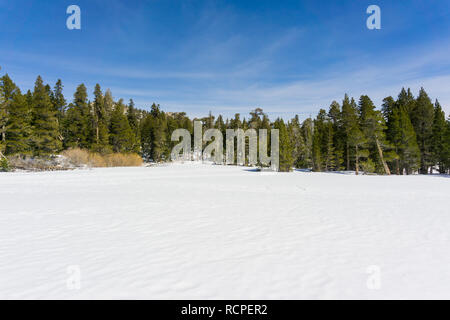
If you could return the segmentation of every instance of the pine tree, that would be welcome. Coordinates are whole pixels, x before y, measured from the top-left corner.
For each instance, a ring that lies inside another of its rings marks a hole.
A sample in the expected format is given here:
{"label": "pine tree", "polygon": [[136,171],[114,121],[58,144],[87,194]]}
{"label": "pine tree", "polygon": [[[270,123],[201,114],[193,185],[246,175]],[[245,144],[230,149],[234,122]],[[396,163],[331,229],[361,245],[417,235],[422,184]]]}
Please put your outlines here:
{"label": "pine tree", "polygon": [[90,149],[93,142],[94,142],[93,136],[93,119],[88,101],[87,100],[87,90],[84,84],[78,86],[74,95],[74,102],[68,106],[67,114],[64,120],[64,142],[66,147],[77,147],[86,149]]}
{"label": "pine tree", "polygon": [[32,150],[30,145],[31,131],[31,112],[25,96],[21,94],[20,89],[17,88],[13,94],[12,101],[9,107],[8,114],[9,116],[6,128],[6,154],[18,154],[23,155],[30,154]]}
{"label": "pine tree", "polygon": [[402,131],[402,123],[400,117],[400,109],[393,98],[390,96],[383,99],[382,109],[382,113],[386,123],[386,138],[392,146],[393,150],[393,154],[391,158],[392,165],[395,169],[397,175],[401,174],[400,163],[400,150],[403,146],[401,137]]}
{"label": "pine tree", "polygon": [[214,127],[214,116],[213,116],[211,111],[210,110],[208,116],[205,120],[205,129],[215,128]]}
{"label": "pine tree", "polygon": [[425,174],[429,173],[429,169],[433,164],[432,142],[433,132],[432,128],[433,126],[434,108],[432,102],[423,88],[421,88],[411,113],[410,112],[411,121],[415,130],[421,155],[420,173]]}
{"label": "pine tree", "polygon": [[288,131],[285,124],[283,120],[279,118],[274,123],[274,129],[279,129],[279,171],[284,172],[288,172],[292,171],[292,167],[294,162],[292,155],[292,148],[290,140],[288,135]]}
{"label": "pine tree", "polygon": [[406,91],[403,87],[397,99],[397,104],[403,108],[408,114],[411,120],[413,118],[413,114],[415,110],[416,101],[409,87]]}
{"label": "pine tree", "polygon": [[133,99],[130,99],[129,104],[127,110],[127,118],[131,129],[133,133],[133,135],[132,148],[133,152],[138,153],[140,152],[140,137],[139,122],[136,108],[135,107]]}
{"label": "pine tree", "polygon": [[346,94],[343,101],[342,116],[346,149],[345,157],[347,170],[350,170],[351,166],[350,162],[354,157],[354,168],[357,176],[359,174],[359,170],[361,166],[361,160],[367,158],[369,154],[368,150],[366,149],[367,145],[367,139],[360,127],[360,121],[357,106],[353,98],[351,100]]}
{"label": "pine tree", "polygon": [[336,150],[334,146],[334,136],[335,136],[332,122],[326,121],[324,124],[323,140],[322,142],[323,146],[324,163],[325,171],[329,171],[336,170],[339,166],[336,154]]}
{"label": "pine tree", "polygon": [[152,139],[153,121],[153,117],[149,114],[147,115],[146,115],[142,121],[140,129],[141,143],[141,150],[142,156],[146,161],[150,161],[152,158]]}
{"label": "pine tree", "polygon": [[371,100],[368,96],[364,95],[360,97],[359,105],[360,121],[362,130],[368,141],[368,142],[372,144],[373,148],[378,156],[379,163],[382,164],[383,172],[388,175],[390,174],[390,170],[387,164],[385,157],[384,150],[390,147],[386,140],[384,131],[386,127],[385,122],[380,111],[376,110]]}
{"label": "pine tree", "polygon": [[95,139],[92,148],[94,151],[102,153],[107,153],[110,151],[109,140],[109,133],[107,116],[104,102],[104,98],[99,84],[96,84],[94,92],[93,112],[93,116],[95,135]]}
{"label": "pine tree", "polygon": [[351,101],[346,93],[342,105],[342,112],[341,117],[343,130],[342,128],[342,137],[345,142],[345,148],[344,146],[345,151],[343,155],[344,161],[345,159],[345,164],[346,170],[351,170],[351,164],[351,133],[356,122],[358,117],[357,112],[356,103],[352,98]]}
{"label": "pine tree", "polygon": [[59,133],[61,134],[63,130],[62,126],[63,124],[63,120],[66,109],[66,101],[63,94],[63,89],[62,80],[58,79],[51,94],[51,98],[54,109],[55,112],[57,117],[59,129]]}
{"label": "pine tree", "polygon": [[106,113],[106,117],[108,125],[109,125],[110,120],[114,107],[114,100],[110,89],[107,89],[104,95],[104,99],[103,99],[105,111]]}
{"label": "pine tree", "polygon": [[420,151],[417,142],[416,134],[413,127],[407,110],[401,108],[399,109],[400,115],[400,133],[401,133],[399,146],[399,153],[400,161],[402,172],[405,171],[407,175],[412,173],[419,169],[420,163]]}
{"label": "pine tree", "polygon": [[262,121],[261,117],[262,117],[265,115],[262,108],[254,108],[256,109],[250,112],[249,127],[250,128],[257,130],[261,128]]}
{"label": "pine tree", "polygon": [[326,171],[337,170],[341,167],[339,163],[340,159],[335,147],[335,134],[333,122],[331,120],[324,109],[321,109],[314,123],[313,151],[314,169],[316,171]]}
{"label": "pine tree", "polygon": [[31,142],[33,149],[33,154],[38,156],[54,154],[62,149],[62,145],[59,136],[59,131],[57,118],[50,97],[48,88],[43,83],[42,79],[39,75],[36,81],[33,94],[32,111],[32,133]]}
{"label": "pine tree", "polygon": [[417,143],[416,135],[410,120],[408,112],[406,108],[395,103],[388,117],[387,128],[387,137],[394,148],[396,157],[392,157],[395,163],[395,170],[397,174],[403,174],[403,172],[409,174],[418,169],[420,162],[420,152]]}
{"label": "pine tree", "polygon": [[445,141],[446,125],[445,114],[442,108],[436,99],[434,110],[434,117],[432,129],[433,136],[432,137],[432,145],[431,145],[433,157],[433,162],[439,166],[439,173],[446,173],[446,158]]}
{"label": "pine tree", "polygon": [[297,114],[292,121],[288,123],[288,132],[290,140],[290,143],[292,147],[292,155],[294,162],[295,167],[299,168],[302,164],[302,161],[305,150],[305,144],[302,133],[300,121]]}
{"label": "pine tree", "polygon": [[307,118],[307,119],[303,121],[301,129],[302,137],[303,135],[304,145],[304,152],[300,161],[299,166],[302,167],[310,169],[313,168],[313,144],[314,128],[313,121],[311,118]]}
{"label": "pine tree", "polygon": [[314,121],[314,128],[313,135],[312,148],[313,170],[316,171],[321,171],[326,170],[325,166],[326,158],[326,144],[323,142],[326,141],[325,129],[326,113],[324,109],[320,109],[319,113]]}
{"label": "pine tree", "polygon": [[236,113],[234,119],[231,119],[230,124],[230,129],[238,129],[243,127],[242,125],[242,121],[240,119],[240,114],[238,113]]}
{"label": "pine tree", "polygon": [[151,114],[153,116],[152,137],[152,160],[159,162],[165,160],[165,156],[168,152],[167,143],[167,123],[165,115],[160,109],[159,105],[153,104]]}
{"label": "pine tree", "polygon": [[444,142],[444,158],[446,159],[445,162],[446,172],[450,174],[450,115],[446,122],[446,128]]}
{"label": "pine tree", "polygon": [[110,143],[114,152],[133,152],[133,133],[131,129],[126,116],[125,115],[123,100],[122,99],[117,102],[111,115],[110,128],[110,136],[109,134]]}
{"label": "pine tree", "polygon": [[358,176],[361,163],[361,159],[369,157],[369,151],[366,149],[367,145],[367,139],[364,134],[360,128],[358,122],[351,124],[349,135],[349,145],[354,147],[355,149],[354,155],[355,159],[355,172]]}
{"label": "pine tree", "polygon": [[225,125],[222,115],[219,115],[217,118],[216,122],[215,120],[214,128],[219,129],[221,131],[225,132],[224,129],[225,129]]}
{"label": "pine tree", "polygon": [[333,151],[334,163],[333,170],[340,170],[344,168],[344,162],[345,142],[345,132],[343,126],[343,122],[341,109],[339,103],[335,101],[333,101],[330,106],[329,113],[328,111],[328,116],[332,124],[333,139],[332,143]]}
{"label": "pine tree", "polygon": [[[260,127],[257,129],[262,129],[267,131],[267,137],[268,151],[270,151],[271,141],[271,123],[267,114],[263,113],[261,113],[262,117],[262,119],[260,123]],[[259,149],[258,147],[258,151],[259,153]]]}
{"label": "pine tree", "polygon": [[16,92],[17,88],[16,86],[9,76],[7,74],[0,78],[0,152],[5,152],[6,142],[6,128],[8,123],[9,117],[8,111],[13,100],[14,93]]}

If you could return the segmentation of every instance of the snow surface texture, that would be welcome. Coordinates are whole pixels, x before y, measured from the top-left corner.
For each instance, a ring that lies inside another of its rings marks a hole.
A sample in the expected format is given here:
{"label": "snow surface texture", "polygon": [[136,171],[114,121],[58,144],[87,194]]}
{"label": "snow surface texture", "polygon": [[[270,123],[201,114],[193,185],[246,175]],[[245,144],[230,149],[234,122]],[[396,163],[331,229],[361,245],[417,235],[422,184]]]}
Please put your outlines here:
{"label": "snow surface texture", "polygon": [[296,172],[292,173],[255,172],[248,168],[190,164],[157,167],[119,168],[32,173],[0,173],[0,298],[7,299],[49,298],[78,299],[122,298],[127,299],[324,299],[450,298],[450,177],[434,176],[358,176],[346,174]]}

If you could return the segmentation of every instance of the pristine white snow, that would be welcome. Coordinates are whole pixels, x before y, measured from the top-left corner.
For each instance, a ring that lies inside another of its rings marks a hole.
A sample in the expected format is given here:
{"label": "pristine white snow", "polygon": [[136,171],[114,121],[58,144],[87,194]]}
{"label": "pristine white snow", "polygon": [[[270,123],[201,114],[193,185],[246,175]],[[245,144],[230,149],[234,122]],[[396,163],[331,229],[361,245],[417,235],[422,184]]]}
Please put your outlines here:
{"label": "pristine white snow", "polygon": [[357,176],[349,174],[296,172],[292,173],[274,173],[254,172],[247,168],[191,164],[177,164],[157,167],[119,168],[32,173],[0,173],[0,299],[55,298],[73,299],[86,298],[215,299],[248,299],[443,298],[450,299],[450,178],[443,176]]}

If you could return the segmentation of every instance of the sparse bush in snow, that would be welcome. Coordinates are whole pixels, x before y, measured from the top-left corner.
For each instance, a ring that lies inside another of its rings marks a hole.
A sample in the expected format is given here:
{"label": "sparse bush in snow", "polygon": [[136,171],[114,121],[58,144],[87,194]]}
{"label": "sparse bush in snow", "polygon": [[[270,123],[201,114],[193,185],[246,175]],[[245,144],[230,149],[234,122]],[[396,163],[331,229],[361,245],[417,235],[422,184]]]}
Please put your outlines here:
{"label": "sparse bush in snow", "polygon": [[42,171],[65,170],[73,169],[73,165],[63,156],[58,155],[52,156],[38,157],[34,157],[18,155],[14,155],[9,157],[9,168],[12,170]]}
{"label": "sparse bush in snow", "polygon": [[90,167],[122,167],[137,166],[141,166],[143,162],[142,158],[138,155],[133,153],[130,154],[118,153],[107,154],[103,155],[99,153],[91,152],[82,149],[76,148],[66,150],[61,154],[67,158],[70,163],[77,167],[89,166]]}
{"label": "sparse bush in snow", "polygon": [[89,153],[88,160],[88,165],[91,167],[107,167],[107,163],[106,162],[105,157],[98,153]]}
{"label": "sparse bush in snow", "polygon": [[131,154],[113,153],[115,154],[110,154],[105,156],[105,159],[108,167],[124,167],[137,166],[141,166],[143,162],[142,158],[139,155],[135,154]]}
{"label": "sparse bush in snow", "polygon": [[89,152],[85,150],[78,148],[72,148],[62,152],[62,155],[67,158],[70,162],[72,164],[78,167],[89,164]]}

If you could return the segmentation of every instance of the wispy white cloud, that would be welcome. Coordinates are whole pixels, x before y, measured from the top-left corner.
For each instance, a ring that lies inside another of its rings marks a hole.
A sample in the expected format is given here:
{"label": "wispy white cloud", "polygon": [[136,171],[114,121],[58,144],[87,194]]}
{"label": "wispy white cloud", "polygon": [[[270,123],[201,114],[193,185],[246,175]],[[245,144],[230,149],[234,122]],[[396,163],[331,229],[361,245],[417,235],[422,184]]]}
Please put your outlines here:
{"label": "wispy white cloud", "polygon": [[[160,103],[172,109],[185,110],[198,110],[203,114],[212,109],[216,113],[231,115],[235,112],[246,112],[257,106],[272,114],[289,115],[299,114],[305,117],[316,113],[320,107],[327,108],[333,100],[341,101],[345,93],[356,98],[363,94],[368,94],[379,107],[383,98],[390,95],[395,98],[402,87],[410,87],[416,94],[422,86],[426,89],[432,99],[439,99],[446,113],[450,114],[450,56],[446,50],[429,50],[427,54],[419,53],[420,57],[411,57],[400,62],[394,59],[393,62],[363,66],[359,69],[346,71],[344,66],[340,66],[330,69],[319,77],[315,74],[306,79],[287,81],[280,84],[273,84],[260,81],[253,81],[241,86],[225,85],[208,88],[180,90],[175,100],[170,94],[161,97]],[[437,69],[431,75],[423,71],[433,69]],[[145,89],[141,89],[141,96],[145,97]]]}
{"label": "wispy white cloud", "polygon": [[[52,57],[23,52],[0,51],[3,57],[18,65],[25,63],[38,64],[61,74],[62,79],[67,71],[79,73],[80,82],[85,82],[84,76],[101,79],[107,78],[109,82],[102,87],[110,87],[116,97],[134,98],[138,105],[148,106],[155,101],[171,111],[183,110],[196,115],[205,114],[210,110],[230,116],[236,112],[246,112],[255,107],[261,107],[271,114],[288,116],[299,114],[304,117],[316,114],[318,109],[322,107],[326,108],[334,100],[340,101],[345,93],[357,98],[362,94],[368,94],[378,106],[383,98],[389,95],[396,97],[402,87],[410,87],[416,93],[422,85],[432,98],[438,98],[448,114],[450,110],[450,46],[446,42],[425,46],[405,56],[403,52],[387,54],[384,58],[368,63],[366,58],[360,60],[356,63],[340,62],[321,68],[320,72],[287,76],[274,74],[278,62],[272,57],[300,39],[304,31],[300,29],[289,29],[275,40],[271,41],[250,56],[221,68],[212,66],[201,68],[178,68],[159,70],[138,69],[133,67],[102,64],[97,61],[77,61],[63,57]],[[236,37],[218,47],[214,47],[208,52],[221,52],[225,56],[230,55],[242,39]],[[139,80],[130,84],[126,79]],[[19,81],[27,81],[22,74]],[[276,77],[283,79],[278,81],[272,81]],[[68,86],[74,89],[75,83]],[[157,81],[165,80],[163,84]],[[35,75],[30,76],[33,80]]]}

